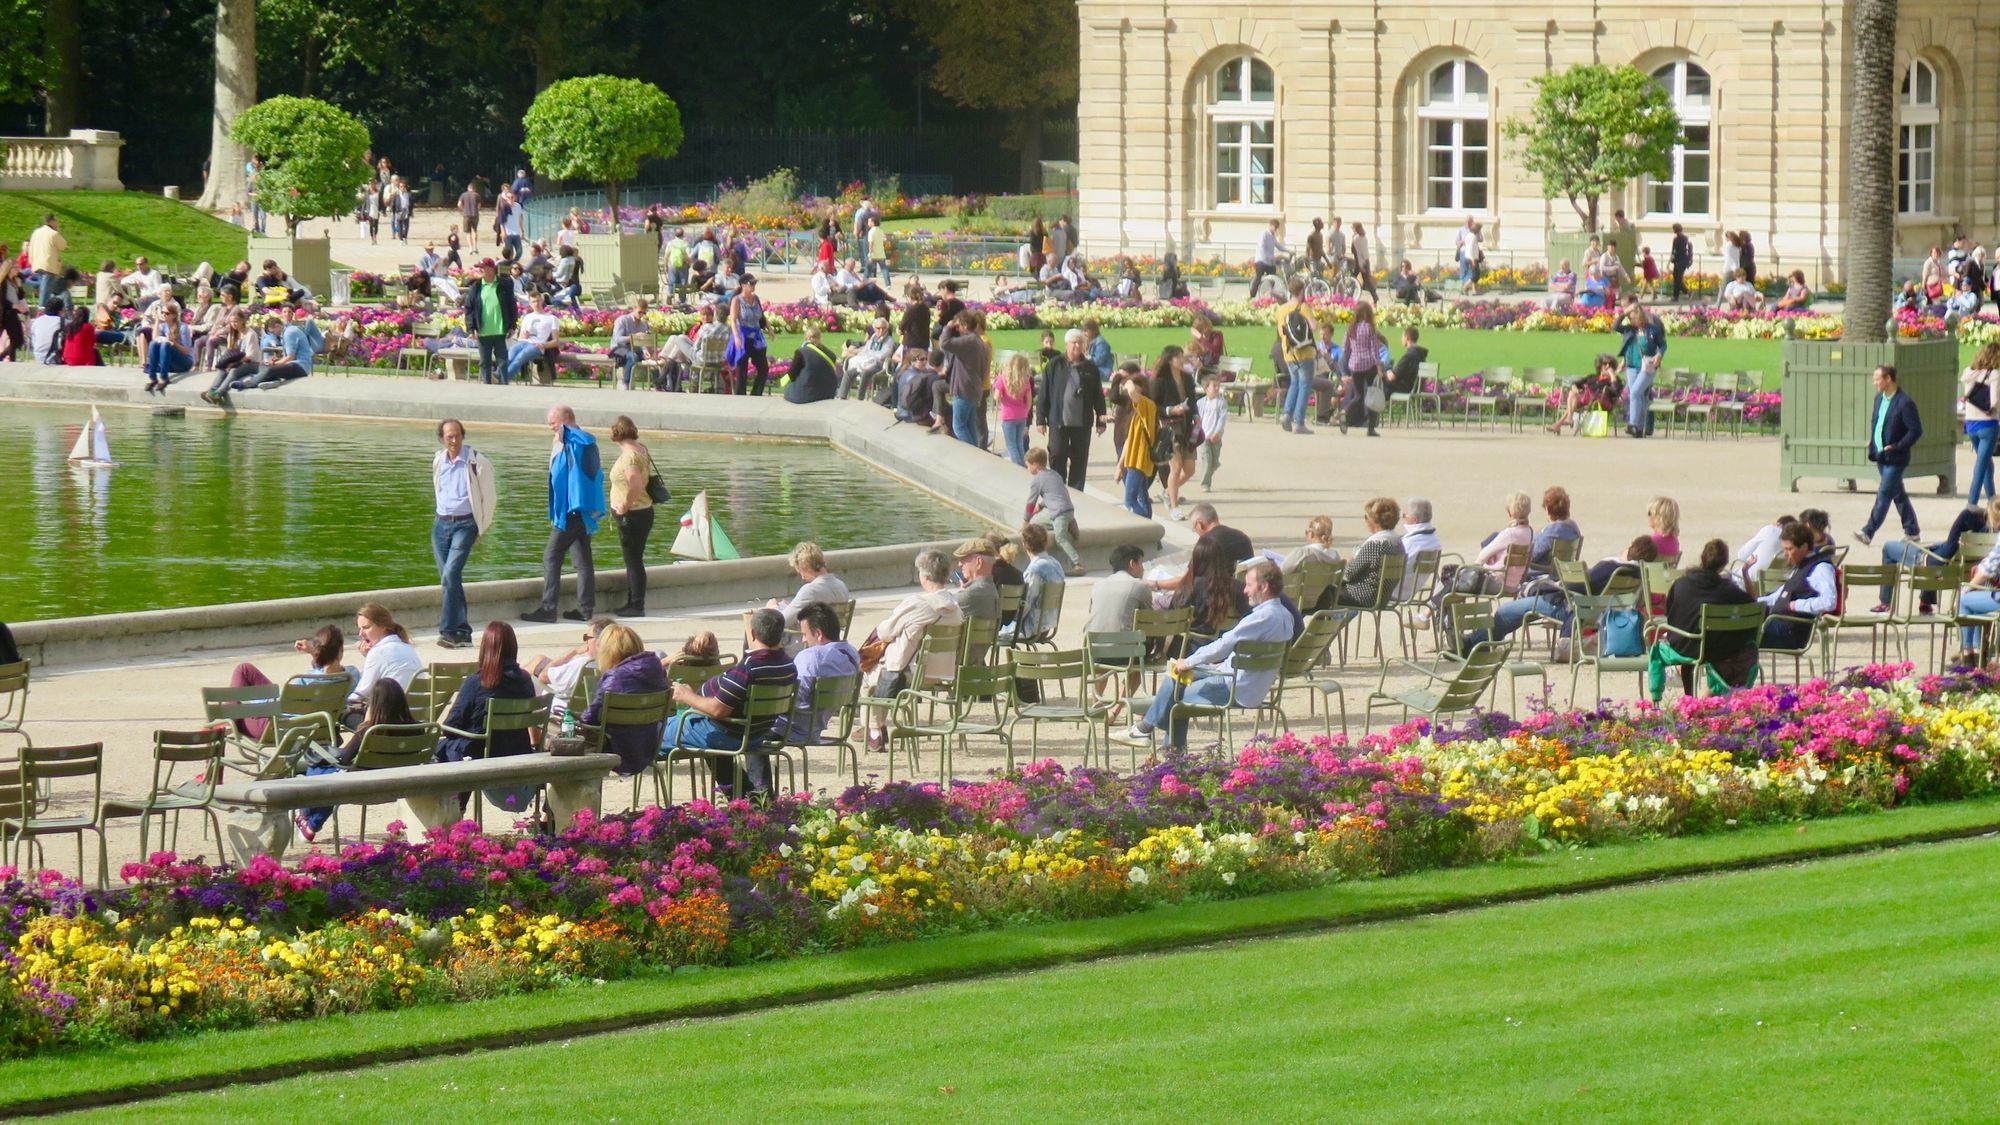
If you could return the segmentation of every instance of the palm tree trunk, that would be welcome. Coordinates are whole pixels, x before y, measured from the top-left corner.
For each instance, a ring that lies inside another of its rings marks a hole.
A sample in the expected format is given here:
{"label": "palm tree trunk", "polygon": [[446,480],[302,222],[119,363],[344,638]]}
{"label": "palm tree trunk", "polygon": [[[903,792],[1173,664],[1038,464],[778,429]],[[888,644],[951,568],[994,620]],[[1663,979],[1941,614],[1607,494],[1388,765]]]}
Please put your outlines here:
{"label": "palm tree trunk", "polygon": [[216,0],[215,75],[209,176],[197,206],[213,211],[226,210],[231,203],[243,201],[246,188],[244,169],[247,154],[228,135],[235,116],[255,105],[257,72],[255,34],[255,0]]}
{"label": "palm tree trunk", "polygon": [[1892,270],[1896,213],[1896,82],[1894,54],[1898,0],[1855,0],[1852,9],[1853,60],[1849,72],[1850,96],[1846,223],[1844,253],[1847,286],[1843,338],[1860,343],[1885,343],[1893,293]]}

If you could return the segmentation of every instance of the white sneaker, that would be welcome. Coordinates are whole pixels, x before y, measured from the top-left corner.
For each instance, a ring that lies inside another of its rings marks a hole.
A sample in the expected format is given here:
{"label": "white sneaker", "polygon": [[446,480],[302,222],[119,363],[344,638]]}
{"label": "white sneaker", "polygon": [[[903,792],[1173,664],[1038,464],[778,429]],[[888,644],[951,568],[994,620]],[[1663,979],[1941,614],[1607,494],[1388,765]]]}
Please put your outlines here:
{"label": "white sneaker", "polygon": [[1122,731],[1116,732],[1111,736],[1114,741],[1150,748],[1153,744],[1154,736],[1152,732],[1141,729],[1139,725],[1135,724]]}
{"label": "white sneaker", "polygon": [[1181,507],[1175,507],[1170,510],[1170,518],[1175,521],[1182,521],[1186,519],[1186,515]]}

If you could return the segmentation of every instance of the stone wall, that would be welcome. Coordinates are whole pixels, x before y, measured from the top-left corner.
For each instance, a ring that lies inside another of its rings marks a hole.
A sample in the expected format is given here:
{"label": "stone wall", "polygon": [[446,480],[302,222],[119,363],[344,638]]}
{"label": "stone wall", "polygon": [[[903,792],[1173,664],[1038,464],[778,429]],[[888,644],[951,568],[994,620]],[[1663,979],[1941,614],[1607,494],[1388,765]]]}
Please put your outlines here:
{"label": "stone wall", "polygon": [[66,190],[73,189],[116,191],[124,189],[119,177],[119,155],[124,143],[117,132],[100,130],[72,130],[67,137],[0,137],[0,191]]}

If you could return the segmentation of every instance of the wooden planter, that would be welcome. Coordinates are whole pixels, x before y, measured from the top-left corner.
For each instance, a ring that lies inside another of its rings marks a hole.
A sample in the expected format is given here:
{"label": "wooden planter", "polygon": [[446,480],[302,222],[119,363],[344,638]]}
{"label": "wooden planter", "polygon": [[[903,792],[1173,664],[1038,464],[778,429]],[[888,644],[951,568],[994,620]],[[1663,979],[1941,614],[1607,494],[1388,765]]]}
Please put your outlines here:
{"label": "wooden planter", "polygon": [[1937,475],[1940,496],[1956,491],[1955,449],[1961,429],[1954,411],[1958,393],[1957,346],[1950,338],[1864,344],[1833,340],[1788,340],[1783,346],[1780,484],[1795,492],[1802,477],[1835,478],[1852,490],[1857,480],[1873,483],[1876,467],[1867,460],[1874,390],[1870,375],[1879,364],[1894,364],[1901,388],[1916,402],[1924,433],[1913,450],[1907,478]]}

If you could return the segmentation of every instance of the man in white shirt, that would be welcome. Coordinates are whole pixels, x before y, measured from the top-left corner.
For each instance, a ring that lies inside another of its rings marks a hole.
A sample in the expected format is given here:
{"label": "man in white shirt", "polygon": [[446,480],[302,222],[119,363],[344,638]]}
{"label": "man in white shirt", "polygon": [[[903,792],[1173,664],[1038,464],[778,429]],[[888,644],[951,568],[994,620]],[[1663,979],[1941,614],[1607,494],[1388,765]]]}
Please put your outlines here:
{"label": "man in white shirt", "polygon": [[1800,521],[1785,527],[1781,537],[1781,551],[1794,570],[1781,588],[1758,599],[1774,615],[1766,620],[1761,643],[1764,647],[1789,650],[1800,649],[1811,636],[1812,624],[1810,619],[1831,612],[1838,604],[1837,579],[1830,549],[1820,547],[1812,528]]}
{"label": "man in white shirt", "polygon": [[830,307],[837,298],[844,299],[846,295],[846,289],[836,284],[831,264],[822,262],[816,264],[810,276],[810,281],[815,303],[821,307]]}
{"label": "man in white shirt", "polygon": [[504,381],[510,381],[531,363],[542,360],[547,363],[550,384],[554,383],[554,358],[559,350],[560,320],[546,309],[546,298],[539,293],[530,298],[531,311],[519,319],[516,342],[510,346]]}
{"label": "man in white shirt", "polygon": [[497,499],[493,467],[484,456],[465,444],[465,426],[456,418],[447,418],[438,425],[440,448],[434,456],[432,467],[435,507],[431,544],[440,576],[442,598],[438,644],[446,649],[467,647],[473,642],[462,579],[471,548],[491,524]]}
{"label": "man in white shirt", "polygon": [[155,298],[164,280],[159,271],[151,268],[146,257],[141,256],[136,259],[134,269],[122,277],[121,284],[130,294],[144,303],[148,303]]}
{"label": "man in white shirt", "polygon": [[1260,234],[1257,250],[1253,260],[1254,272],[1251,294],[1252,298],[1258,296],[1265,278],[1278,275],[1278,255],[1287,252],[1279,237],[1282,220],[1274,218],[1270,221],[1266,230]]}
{"label": "man in white shirt", "polygon": [[1738,311],[1749,311],[1762,305],[1763,297],[1748,282],[1743,270],[1738,270],[1733,278],[1724,287],[1720,296],[1723,307]]}
{"label": "man in white shirt", "polygon": [[29,327],[29,340],[32,353],[42,365],[63,366],[61,325],[65,301],[59,296],[52,296],[43,301],[41,314],[34,318]]}
{"label": "man in white shirt", "polygon": [[[1283,579],[1277,564],[1261,559],[1244,572],[1244,592],[1252,608],[1234,628],[1170,666],[1174,677],[1183,677],[1200,668],[1203,672],[1182,688],[1180,678],[1165,678],[1145,717],[1120,735],[1120,741],[1152,747],[1156,733],[1167,724],[1173,708],[1180,701],[1215,706],[1254,707],[1263,701],[1277,679],[1277,671],[1237,672],[1232,658],[1237,646],[1244,642],[1290,642],[1297,633],[1297,619],[1281,599]],[[1170,746],[1185,749],[1188,720],[1176,719],[1171,723]]]}

